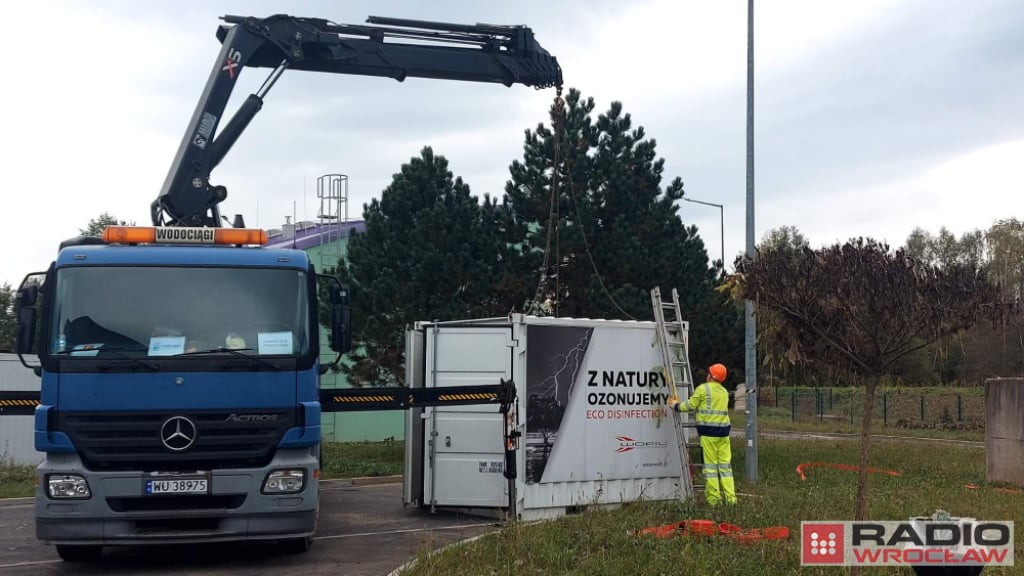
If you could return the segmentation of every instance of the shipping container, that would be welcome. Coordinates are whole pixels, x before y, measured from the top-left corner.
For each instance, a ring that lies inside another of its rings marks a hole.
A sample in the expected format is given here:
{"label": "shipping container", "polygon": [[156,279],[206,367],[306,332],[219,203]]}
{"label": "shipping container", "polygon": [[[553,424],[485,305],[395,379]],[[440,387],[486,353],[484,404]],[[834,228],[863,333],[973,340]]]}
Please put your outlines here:
{"label": "shipping container", "polygon": [[[419,322],[406,333],[406,380],[410,387],[438,387],[498,383],[503,379],[515,382],[517,401],[505,417],[494,404],[416,408],[407,411],[404,483],[404,504],[433,510],[446,509],[488,516],[507,517],[510,500],[515,518],[526,521],[557,517],[586,506],[613,506],[640,500],[677,500],[693,494],[682,495],[679,443],[667,403],[669,394],[654,322],[541,317],[513,314],[508,317],[454,322]],[[515,480],[505,479],[505,425],[521,433],[514,447]],[[684,321],[684,340],[689,327]]]}
{"label": "shipping container", "polygon": [[[35,449],[34,436],[34,415],[13,415],[5,414],[0,416],[0,462],[7,464],[38,465],[43,459],[45,455]],[[7,392],[15,391],[39,393],[41,380],[28,368],[23,365],[17,354],[0,353],[0,391]],[[24,355],[25,361],[32,366],[39,365],[35,355]]]}

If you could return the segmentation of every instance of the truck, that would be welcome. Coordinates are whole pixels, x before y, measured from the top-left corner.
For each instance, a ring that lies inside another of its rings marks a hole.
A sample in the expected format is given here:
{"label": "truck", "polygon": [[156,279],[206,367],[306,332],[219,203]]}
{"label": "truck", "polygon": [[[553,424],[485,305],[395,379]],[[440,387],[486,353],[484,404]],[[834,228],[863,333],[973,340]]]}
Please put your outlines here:
{"label": "truck", "polygon": [[[373,17],[361,26],[279,14],[263,18],[226,15],[216,32],[221,48],[158,196],[151,204],[152,226],[109,225],[100,236],[66,239],[47,270],[27,275],[18,290],[16,346],[22,362],[42,380],[38,399],[15,397],[13,406],[32,403],[35,447],[46,456],[38,467],[35,507],[36,537],[54,546],[65,562],[95,559],[106,546],[253,540],[279,541],[289,551],[304,552],[311,546],[318,519],[322,412],[336,410],[404,410],[412,406],[488,404],[507,409],[514,388],[504,381],[444,390],[320,390],[319,378],[349,350],[353,342],[350,293],[335,277],[322,275],[302,250],[267,247],[267,232],[246,226],[241,214],[230,221],[218,211],[228,192],[209,177],[263,105],[264,98],[286,69],[404,79],[410,77],[561,88],[561,69],[526,26],[468,25]],[[270,68],[269,78],[219,131],[227,101],[244,66]],[[328,318],[324,327],[334,362],[321,362],[321,317]],[[23,360],[35,350],[38,365]]]}

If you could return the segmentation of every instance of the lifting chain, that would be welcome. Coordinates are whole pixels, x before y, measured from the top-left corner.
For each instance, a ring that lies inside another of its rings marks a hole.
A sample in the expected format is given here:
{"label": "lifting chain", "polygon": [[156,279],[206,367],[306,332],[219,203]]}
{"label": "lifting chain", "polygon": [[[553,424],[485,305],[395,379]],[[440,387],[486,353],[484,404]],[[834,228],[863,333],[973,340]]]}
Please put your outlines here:
{"label": "lifting chain", "polygon": [[[546,315],[554,313],[557,309],[557,299],[559,295],[556,290],[554,302],[545,301],[545,292],[547,288],[548,274],[550,263],[552,236],[558,225],[557,210],[559,203],[559,179],[561,156],[561,143],[565,129],[565,103],[562,97],[562,85],[558,83],[552,109],[552,128],[553,148],[551,189],[546,244],[544,255],[544,261],[534,298],[527,306],[527,313],[535,315]],[[555,269],[556,283],[558,280],[559,258],[556,253]]]}

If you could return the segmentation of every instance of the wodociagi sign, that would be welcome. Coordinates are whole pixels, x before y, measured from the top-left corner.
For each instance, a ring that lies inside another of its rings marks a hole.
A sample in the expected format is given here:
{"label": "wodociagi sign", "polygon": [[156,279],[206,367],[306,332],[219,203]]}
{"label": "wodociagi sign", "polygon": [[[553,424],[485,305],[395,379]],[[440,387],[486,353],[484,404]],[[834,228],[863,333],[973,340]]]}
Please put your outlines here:
{"label": "wodociagi sign", "polygon": [[881,521],[801,522],[801,561],[802,565],[883,566],[953,566],[1014,565],[1014,530],[1012,521],[979,521],[972,518],[945,521],[925,520],[897,521]]}
{"label": "wodociagi sign", "polygon": [[661,368],[661,355],[652,330],[615,327],[601,328],[570,326],[532,325],[527,328],[528,347],[526,388],[527,398],[527,482],[536,483],[669,477],[679,477],[681,470],[671,416],[666,406],[670,391]]}

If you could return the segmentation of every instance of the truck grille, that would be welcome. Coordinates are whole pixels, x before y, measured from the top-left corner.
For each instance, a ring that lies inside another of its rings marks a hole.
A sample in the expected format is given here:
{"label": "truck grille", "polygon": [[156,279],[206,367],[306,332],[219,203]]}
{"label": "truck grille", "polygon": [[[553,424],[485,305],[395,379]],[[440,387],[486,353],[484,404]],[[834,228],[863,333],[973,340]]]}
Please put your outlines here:
{"label": "truck grille", "polygon": [[[94,412],[58,413],[55,429],[68,435],[88,469],[100,471],[136,470],[149,471],[177,471],[261,467],[269,464],[282,437],[289,428],[299,425],[298,409],[274,410],[257,410],[177,411],[141,412]],[[176,452],[167,448],[161,438],[161,429],[167,419],[182,415],[195,424],[194,443],[186,449]]]}

